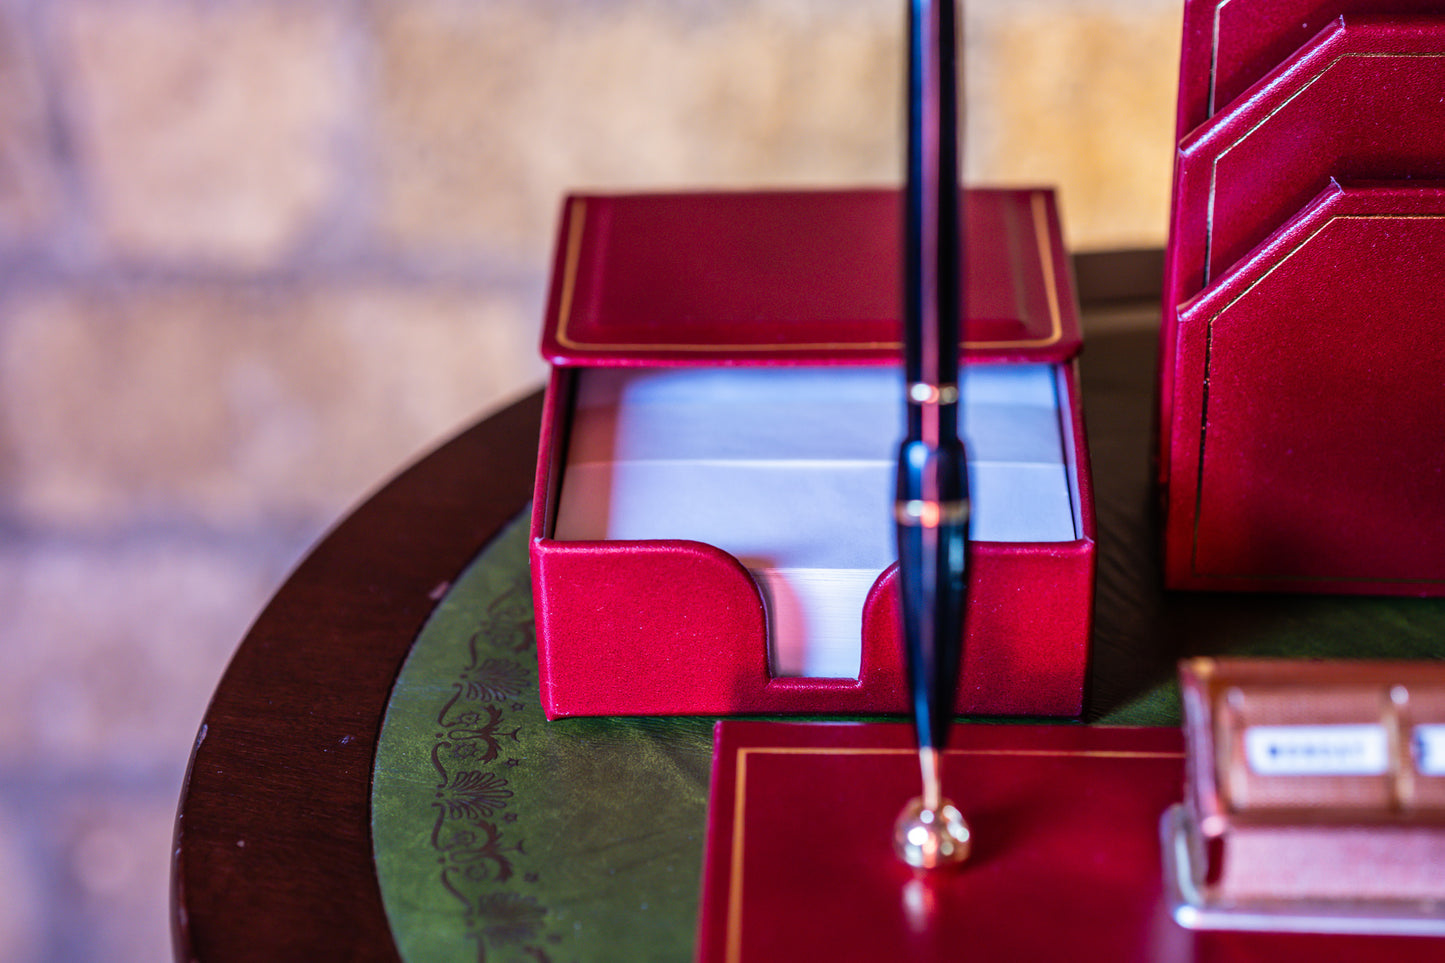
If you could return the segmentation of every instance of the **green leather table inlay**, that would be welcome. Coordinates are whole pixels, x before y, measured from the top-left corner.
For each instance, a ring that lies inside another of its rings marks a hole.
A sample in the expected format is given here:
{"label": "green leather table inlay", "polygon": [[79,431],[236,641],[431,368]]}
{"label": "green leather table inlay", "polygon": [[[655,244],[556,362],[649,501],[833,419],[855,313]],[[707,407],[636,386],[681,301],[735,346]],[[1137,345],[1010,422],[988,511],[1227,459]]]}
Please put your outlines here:
{"label": "green leather table inlay", "polygon": [[402,957],[412,963],[499,961],[686,960],[693,951],[711,749],[712,719],[574,719],[546,722],[540,710],[524,515],[491,544],[452,586],[419,636],[395,685],[378,746],[372,793],[372,827],[377,871],[390,926]]}

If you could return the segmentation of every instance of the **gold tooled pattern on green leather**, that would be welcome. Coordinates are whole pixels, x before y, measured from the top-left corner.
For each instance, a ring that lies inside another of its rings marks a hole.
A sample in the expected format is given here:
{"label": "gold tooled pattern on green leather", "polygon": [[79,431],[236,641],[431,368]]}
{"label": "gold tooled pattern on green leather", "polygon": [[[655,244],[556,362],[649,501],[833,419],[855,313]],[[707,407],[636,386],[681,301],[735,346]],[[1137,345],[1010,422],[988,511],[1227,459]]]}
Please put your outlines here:
{"label": "gold tooled pattern on green leather", "polygon": [[711,742],[711,719],[576,719],[545,722],[539,703],[524,513],[474,561],[447,593],[418,637],[393,690],[378,746],[372,793],[373,847],[384,902],[397,948],[408,963],[455,960],[535,963],[604,960],[680,960],[690,958],[694,939]]}

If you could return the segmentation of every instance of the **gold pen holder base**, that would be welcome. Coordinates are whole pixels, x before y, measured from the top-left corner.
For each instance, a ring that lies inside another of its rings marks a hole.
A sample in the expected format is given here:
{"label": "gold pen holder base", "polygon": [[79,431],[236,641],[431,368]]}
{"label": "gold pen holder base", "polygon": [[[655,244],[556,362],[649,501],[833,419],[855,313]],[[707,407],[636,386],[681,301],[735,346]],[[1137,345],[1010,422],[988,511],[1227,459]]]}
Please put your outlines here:
{"label": "gold pen holder base", "polygon": [[968,859],[971,849],[971,832],[961,813],[952,803],[945,799],[936,807],[926,806],[922,797],[915,797],[904,809],[895,823],[893,841],[895,854],[905,863],[915,868],[929,870],[958,866]]}

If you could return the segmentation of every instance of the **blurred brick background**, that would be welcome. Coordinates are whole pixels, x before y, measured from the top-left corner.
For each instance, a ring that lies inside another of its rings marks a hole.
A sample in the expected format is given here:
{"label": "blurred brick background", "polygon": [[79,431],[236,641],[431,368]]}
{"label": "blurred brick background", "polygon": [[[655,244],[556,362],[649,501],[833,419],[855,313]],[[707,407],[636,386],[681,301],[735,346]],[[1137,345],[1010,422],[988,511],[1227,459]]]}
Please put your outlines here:
{"label": "blurred brick background", "polygon": [[[168,955],[166,895],[171,820],[188,751],[209,694],[249,621],[312,540],[371,487],[463,424],[540,382],[534,346],[547,253],[560,193],[566,188],[885,183],[898,180],[902,2],[882,0],[0,0],[0,758],[0,961],[160,960]],[[968,5],[968,176],[976,183],[1060,185],[1068,241],[1077,249],[1158,245],[1164,241],[1179,0],[1002,0]]]}

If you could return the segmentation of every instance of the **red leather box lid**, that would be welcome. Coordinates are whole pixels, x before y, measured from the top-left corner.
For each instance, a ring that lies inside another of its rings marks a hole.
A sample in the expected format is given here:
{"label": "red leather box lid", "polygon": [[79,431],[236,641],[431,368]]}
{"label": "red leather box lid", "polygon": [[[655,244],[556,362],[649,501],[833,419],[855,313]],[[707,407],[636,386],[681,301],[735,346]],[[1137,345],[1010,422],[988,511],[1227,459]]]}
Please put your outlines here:
{"label": "red leather box lid", "polygon": [[[896,363],[900,353],[902,199],[896,190],[847,190],[572,196],[565,204],[541,353],[552,363],[571,365],[671,365],[842,363]],[[971,358],[995,360],[1062,361],[1077,352],[1081,339],[1077,311],[1052,193],[1046,190],[974,190],[967,192],[964,210],[969,251],[966,287],[968,314],[963,348]]]}

